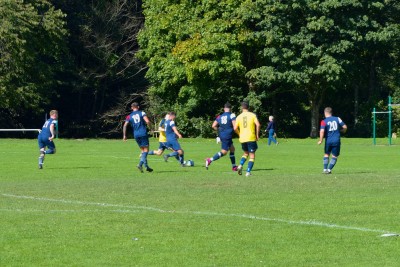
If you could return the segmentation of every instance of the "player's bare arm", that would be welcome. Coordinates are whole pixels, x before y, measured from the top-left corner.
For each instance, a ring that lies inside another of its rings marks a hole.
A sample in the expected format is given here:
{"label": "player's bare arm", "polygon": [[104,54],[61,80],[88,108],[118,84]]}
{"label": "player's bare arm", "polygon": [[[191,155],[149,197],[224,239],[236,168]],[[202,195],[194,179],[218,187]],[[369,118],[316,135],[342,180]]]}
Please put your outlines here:
{"label": "player's bare arm", "polygon": [[261,125],[260,124],[258,120],[255,121],[256,131],[256,139],[258,142],[259,138],[259,134]]}
{"label": "player's bare arm", "polygon": [[318,143],[319,146],[323,141],[324,136],[325,132],[325,131],[326,130],[322,129],[320,131],[320,137]]}
{"label": "player's bare arm", "polygon": [[218,126],[219,126],[217,121],[214,121],[212,125],[212,128],[217,131],[218,131]]}
{"label": "player's bare arm", "polygon": [[339,131],[344,134],[345,133],[347,132],[347,125],[343,125],[341,130]]}
{"label": "player's bare arm", "polygon": [[[234,130],[235,128],[236,122],[236,120],[232,120],[232,125]],[[235,130],[234,131],[236,132]],[[239,133],[237,133],[237,134],[238,134]]]}
{"label": "player's bare arm", "polygon": [[147,126],[151,126],[151,123],[147,116],[144,116],[143,118],[147,125]]}
{"label": "player's bare arm", "polygon": [[49,141],[52,141],[54,139],[55,135],[55,128],[54,124],[51,124],[50,127],[51,137],[49,137]]}
{"label": "player's bare arm", "polygon": [[239,128],[237,123],[235,121],[234,130],[237,135],[241,135],[240,134]]}
{"label": "player's bare arm", "polygon": [[172,126],[172,128],[174,132],[178,137],[178,138],[182,138],[182,136],[177,129],[175,125],[173,128]]}
{"label": "player's bare arm", "polygon": [[127,126],[129,123],[130,122],[125,122],[123,126],[123,140],[126,141],[127,140],[126,133]]}

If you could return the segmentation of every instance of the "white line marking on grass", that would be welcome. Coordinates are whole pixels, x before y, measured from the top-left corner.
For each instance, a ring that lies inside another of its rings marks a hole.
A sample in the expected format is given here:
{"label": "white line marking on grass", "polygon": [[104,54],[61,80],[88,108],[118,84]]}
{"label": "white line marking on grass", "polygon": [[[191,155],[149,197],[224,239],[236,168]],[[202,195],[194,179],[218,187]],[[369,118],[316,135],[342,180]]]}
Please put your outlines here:
{"label": "white line marking on grass", "polygon": [[[34,200],[39,201],[52,202],[56,202],[65,204],[69,204],[88,205],[106,207],[113,207],[127,209],[136,209],[152,211],[164,213],[190,214],[195,215],[217,216],[224,217],[234,217],[250,219],[255,220],[277,222],[289,224],[315,226],[338,229],[350,230],[366,232],[371,232],[385,234],[398,235],[390,231],[377,229],[373,229],[362,227],[348,226],[322,222],[314,220],[307,220],[309,221],[299,220],[299,221],[275,218],[262,217],[253,215],[243,214],[236,214],[224,213],[201,211],[170,211],[152,207],[143,206],[125,205],[104,203],[94,202],[89,202],[74,200],[56,199],[40,197],[26,196],[17,195],[11,194],[2,194],[2,196],[7,197],[13,198]],[[127,210],[122,211],[123,212],[132,212]]]}
{"label": "white line marking on grass", "polygon": [[168,212],[166,211],[161,209],[149,207],[141,206],[129,206],[116,204],[100,203],[92,202],[88,202],[72,200],[57,199],[38,197],[28,196],[24,196],[9,194],[2,194],[3,196],[8,197],[23,199],[27,199],[34,200],[50,202],[56,202],[66,204],[90,205],[94,206],[111,207],[123,208],[132,209],[137,209],[154,211],[159,212]]}
{"label": "white line marking on grass", "polygon": [[73,210],[69,209],[63,210],[53,210],[33,209],[8,209],[0,208],[0,212],[9,212],[28,213],[49,213],[47,212],[54,213],[73,213],[94,212],[98,212],[105,213],[103,212],[123,213],[136,213],[139,211],[137,210],[102,210],[98,209],[90,210],[92,209],[80,210]]}

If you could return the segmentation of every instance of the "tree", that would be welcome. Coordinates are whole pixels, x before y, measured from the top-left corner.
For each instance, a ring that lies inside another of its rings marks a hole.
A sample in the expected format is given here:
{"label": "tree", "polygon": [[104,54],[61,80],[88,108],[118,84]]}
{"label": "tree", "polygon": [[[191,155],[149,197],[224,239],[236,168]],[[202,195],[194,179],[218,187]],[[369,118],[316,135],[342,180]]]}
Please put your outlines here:
{"label": "tree", "polygon": [[65,123],[70,127],[67,131],[75,136],[86,136],[102,134],[111,134],[119,130],[118,126],[129,105],[120,104],[129,102],[139,94],[145,95],[147,83],[144,77],[145,66],[135,56],[138,47],[136,39],[138,31],[142,27],[144,19],[141,13],[141,1],[117,0],[108,1],[104,0],[88,1],[68,0],[54,1],[54,4],[68,14],[68,29],[70,34],[68,41],[69,54],[68,61],[71,67],[64,72],[63,86],[58,88],[61,98],[54,100],[66,110],[73,109],[74,113],[68,114],[68,118],[64,117]]}
{"label": "tree", "polygon": [[165,104],[165,108],[174,108],[181,112],[182,116],[197,117],[216,113],[226,100],[235,101],[242,98],[242,89],[246,82],[244,78],[245,69],[243,65],[237,37],[237,27],[234,17],[234,10],[239,5],[239,1],[229,1],[207,0],[196,3],[189,1],[172,1],[150,0],[144,2],[144,14],[146,18],[145,26],[139,35],[139,42],[141,49],[138,56],[149,66],[146,76],[152,84],[149,90],[150,97],[161,98]]}
{"label": "tree", "polygon": [[67,34],[65,27],[65,16],[61,11],[54,8],[49,1],[45,0],[33,1],[11,0],[0,0],[0,109],[10,116],[18,116],[17,114],[27,109],[31,111],[37,111],[41,110],[41,105],[47,102],[52,93],[52,88],[57,82],[55,75],[57,71],[63,68],[62,62],[60,62],[61,54],[65,51],[64,40]]}
{"label": "tree", "polygon": [[[145,6],[146,24],[139,36],[141,48],[138,56],[150,66],[146,76],[151,81],[150,95],[161,97],[165,102],[180,108],[184,114],[199,115],[201,110],[211,114],[216,111],[215,107],[227,98],[236,100],[246,98],[253,102],[260,113],[265,112],[265,100],[271,100],[273,108],[277,106],[277,101],[274,95],[284,95],[289,92],[296,96],[307,95],[307,103],[298,103],[310,111],[310,136],[315,137],[318,133],[321,105],[332,103],[332,99],[339,99],[342,94],[348,95],[353,92],[353,86],[346,80],[353,74],[353,79],[358,68],[367,61],[368,55],[383,45],[387,48],[379,54],[387,58],[398,36],[397,4],[393,1],[364,1],[354,0],[346,1],[332,0],[320,1],[308,0],[294,1],[252,0],[240,1],[230,0],[220,1],[204,0],[199,2],[147,0]],[[373,74],[385,64],[375,57],[370,68],[370,80],[374,81]]]}

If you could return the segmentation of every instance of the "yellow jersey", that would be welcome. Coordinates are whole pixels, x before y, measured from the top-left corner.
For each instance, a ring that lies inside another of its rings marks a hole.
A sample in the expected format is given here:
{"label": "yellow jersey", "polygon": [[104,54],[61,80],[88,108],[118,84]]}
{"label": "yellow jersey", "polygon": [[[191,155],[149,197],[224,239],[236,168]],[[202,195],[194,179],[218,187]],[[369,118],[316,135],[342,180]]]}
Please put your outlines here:
{"label": "yellow jersey", "polygon": [[[159,142],[163,142],[161,143],[167,142],[167,140],[165,131],[159,131]],[[165,119],[162,119],[160,122],[159,127],[162,127],[163,129],[165,128],[164,123],[165,123]]]}
{"label": "yellow jersey", "polygon": [[254,113],[250,112],[247,111],[242,113],[238,116],[236,118],[236,126],[238,127],[239,133],[239,140],[241,143],[257,141],[256,136],[256,123],[258,123],[258,121],[257,117]]}

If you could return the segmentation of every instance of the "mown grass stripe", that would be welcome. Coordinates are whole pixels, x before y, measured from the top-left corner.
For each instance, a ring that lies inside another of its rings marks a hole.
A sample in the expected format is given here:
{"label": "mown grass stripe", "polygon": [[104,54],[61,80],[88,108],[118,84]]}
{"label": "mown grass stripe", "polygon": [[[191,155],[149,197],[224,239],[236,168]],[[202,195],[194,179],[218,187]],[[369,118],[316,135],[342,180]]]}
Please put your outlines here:
{"label": "mown grass stripe", "polygon": [[[56,202],[66,204],[92,205],[94,206],[109,207],[129,209],[136,209],[153,211],[163,213],[191,214],[198,215],[214,216],[235,217],[256,220],[276,222],[288,224],[314,226],[330,228],[349,230],[368,232],[381,233],[392,233],[391,231],[352,226],[341,225],[323,222],[314,220],[310,220],[306,221],[302,220],[297,221],[277,218],[271,218],[253,215],[243,214],[221,213],[216,212],[200,211],[178,211],[166,210],[158,208],[145,206],[124,205],[118,204],[114,204],[98,202],[88,202],[76,200],[55,199],[51,198],[28,196],[24,196],[11,194],[7,194],[3,193],[2,196],[7,197],[13,198],[34,200],[39,201]],[[129,212],[128,210],[123,212]]]}

